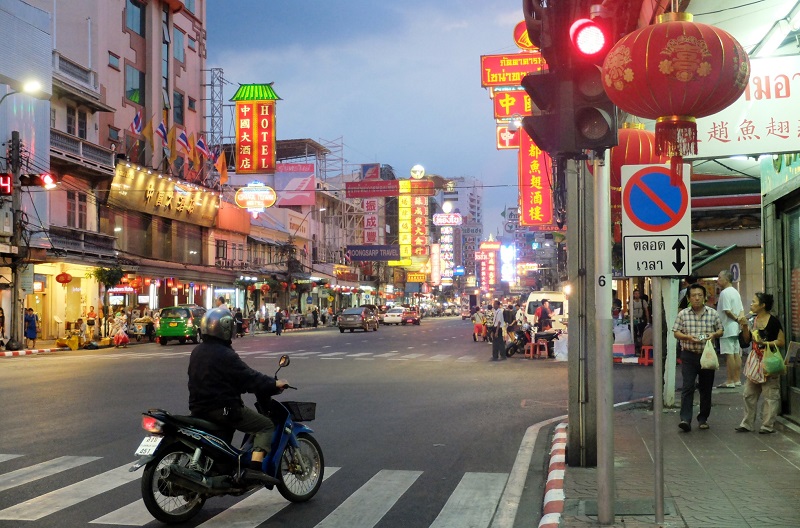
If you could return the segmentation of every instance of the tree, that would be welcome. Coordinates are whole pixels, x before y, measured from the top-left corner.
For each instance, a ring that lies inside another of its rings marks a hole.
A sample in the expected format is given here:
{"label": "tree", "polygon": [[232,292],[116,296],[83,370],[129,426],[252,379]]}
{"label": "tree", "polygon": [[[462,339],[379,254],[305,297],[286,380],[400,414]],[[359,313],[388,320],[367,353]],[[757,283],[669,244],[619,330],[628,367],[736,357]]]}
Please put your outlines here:
{"label": "tree", "polygon": [[118,285],[125,273],[117,263],[111,267],[107,268],[101,267],[94,268],[87,273],[87,278],[93,278],[103,286],[103,307],[101,314],[106,327],[105,330],[107,333],[107,321],[106,312],[108,305],[108,290]]}

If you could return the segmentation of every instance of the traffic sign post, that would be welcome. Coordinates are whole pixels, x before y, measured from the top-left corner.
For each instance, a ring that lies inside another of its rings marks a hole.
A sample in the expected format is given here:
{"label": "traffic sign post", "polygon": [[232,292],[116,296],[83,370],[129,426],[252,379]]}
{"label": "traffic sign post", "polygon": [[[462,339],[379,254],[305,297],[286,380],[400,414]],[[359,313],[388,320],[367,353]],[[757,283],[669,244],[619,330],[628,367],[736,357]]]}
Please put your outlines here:
{"label": "traffic sign post", "polygon": [[690,240],[691,233],[690,196],[690,180],[691,168],[689,164],[684,164],[682,181],[672,186],[669,165],[639,165],[623,166],[621,171],[622,193],[623,273],[625,277],[676,277],[689,275],[691,271]]}

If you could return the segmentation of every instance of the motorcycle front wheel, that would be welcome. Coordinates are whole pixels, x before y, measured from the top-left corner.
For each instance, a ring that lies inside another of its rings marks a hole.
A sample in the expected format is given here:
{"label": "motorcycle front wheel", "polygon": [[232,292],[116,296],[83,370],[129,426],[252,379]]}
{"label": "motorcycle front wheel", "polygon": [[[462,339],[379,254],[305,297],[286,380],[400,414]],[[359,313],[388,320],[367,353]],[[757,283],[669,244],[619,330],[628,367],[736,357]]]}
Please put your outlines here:
{"label": "motorcycle front wheel", "polygon": [[318,491],[322,483],[324,471],[324,460],[322,451],[317,441],[311,435],[301,432],[298,436],[298,448],[287,446],[281,457],[278,490],[283,497],[291,502],[304,502],[310,500]]}
{"label": "motorcycle front wheel", "polygon": [[516,343],[512,342],[506,346],[506,350],[505,350],[507,358],[508,357],[512,357],[517,352],[517,348]]}
{"label": "motorcycle front wheel", "polygon": [[178,486],[164,479],[162,475],[169,466],[173,465],[188,466],[192,457],[177,445],[162,452],[145,467],[141,483],[142,498],[149,513],[158,520],[165,523],[172,524],[184,522],[195,516],[204,505],[205,499],[198,493]]}

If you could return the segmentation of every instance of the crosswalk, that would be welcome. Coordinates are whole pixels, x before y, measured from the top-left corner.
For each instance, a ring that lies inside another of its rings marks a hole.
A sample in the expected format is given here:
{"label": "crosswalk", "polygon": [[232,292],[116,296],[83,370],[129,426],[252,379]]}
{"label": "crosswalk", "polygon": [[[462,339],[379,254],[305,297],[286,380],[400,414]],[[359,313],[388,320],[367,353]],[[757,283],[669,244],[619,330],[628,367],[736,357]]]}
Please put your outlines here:
{"label": "crosswalk", "polygon": [[[110,511],[94,519],[67,523],[74,527],[86,521],[87,525],[143,526],[153,521],[138,493],[142,471],[128,472],[131,463],[105,471],[99,468],[94,476],[80,479],[60,488],[45,491],[54,474],[69,480],[71,470],[85,466],[102,467],[102,457],[82,456],[62,456],[6,472],[2,467],[10,460],[25,460],[21,454],[0,454],[0,526],[5,521],[26,522],[26,526],[37,526],[31,522],[55,519],[59,513],[73,506],[95,501]],[[414,486],[420,486],[419,479],[423,472],[413,470],[381,469],[337,505],[333,505],[315,528],[370,528],[381,522],[390,511],[404,511],[415,506],[403,503],[403,499]],[[490,526],[503,494],[509,475],[505,473],[486,473],[468,472],[462,476],[433,522],[430,528],[484,528]],[[276,516],[290,504],[275,490],[260,489],[245,496],[198,526],[205,528],[256,528]],[[12,505],[5,504],[3,492],[16,489],[23,495],[29,489],[34,496]],[[131,502],[121,505],[108,498],[108,492],[122,488]],[[325,467],[325,480],[343,478],[347,473],[347,468]],[[323,485],[319,497],[323,496],[326,486],[338,486],[334,481]]]}

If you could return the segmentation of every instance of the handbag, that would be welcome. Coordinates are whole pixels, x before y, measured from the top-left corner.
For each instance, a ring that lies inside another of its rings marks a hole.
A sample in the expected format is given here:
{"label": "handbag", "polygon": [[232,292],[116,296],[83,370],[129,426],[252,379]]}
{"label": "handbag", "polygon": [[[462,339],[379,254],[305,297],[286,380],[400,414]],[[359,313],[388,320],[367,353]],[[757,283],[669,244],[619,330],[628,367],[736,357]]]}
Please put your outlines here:
{"label": "handbag", "polygon": [[785,373],[786,367],[783,357],[777,347],[767,344],[763,356],[762,363],[764,372],[768,375],[777,375]]}
{"label": "handbag", "polygon": [[762,360],[759,354],[757,347],[753,346],[753,348],[748,355],[744,370],[744,374],[746,378],[754,383],[761,384],[765,382],[766,378],[761,364]]}
{"label": "handbag", "polygon": [[711,340],[707,340],[705,344],[703,352],[700,359],[700,363],[701,369],[712,370],[717,370],[719,366],[717,355]]}

